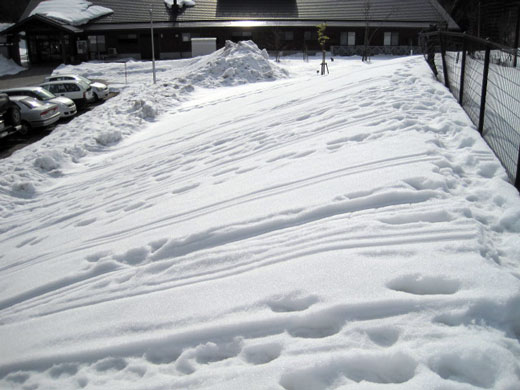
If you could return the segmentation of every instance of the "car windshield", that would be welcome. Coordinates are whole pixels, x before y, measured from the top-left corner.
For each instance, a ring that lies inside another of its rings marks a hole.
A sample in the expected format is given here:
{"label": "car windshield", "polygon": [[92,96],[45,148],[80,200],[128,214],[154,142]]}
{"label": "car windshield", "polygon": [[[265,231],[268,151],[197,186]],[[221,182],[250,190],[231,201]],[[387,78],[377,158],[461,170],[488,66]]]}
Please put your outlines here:
{"label": "car windshield", "polygon": [[78,84],[84,89],[88,89],[90,85],[90,83],[87,83],[82,81],[78,81]]}
{"label": "car windshield", "polygon": [[34,91],[35,95],[39,98],[37,99],[45,101],[52,99],[56,97],[54,94],[42,88]]}
{"label": "car windshield", "polygon": [[93,82],[91,81],[90,80],[86,78],[81,76],[77,76],[79,80],[80,80],[89,85]]}

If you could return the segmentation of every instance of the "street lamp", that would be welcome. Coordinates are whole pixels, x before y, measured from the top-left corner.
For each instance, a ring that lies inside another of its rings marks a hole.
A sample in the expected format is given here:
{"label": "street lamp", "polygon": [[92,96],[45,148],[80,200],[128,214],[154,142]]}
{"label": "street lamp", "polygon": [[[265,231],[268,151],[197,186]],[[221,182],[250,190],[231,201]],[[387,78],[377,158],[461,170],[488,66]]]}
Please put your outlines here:
{"label": "street lamp", "polygon": [[153,21],[153,8],[152,8],[149,10],[150,14],[150,19],[151,37],[152,57],[153,80],[153,83],[156,84],[156,79],[155,62],[154,43]]}

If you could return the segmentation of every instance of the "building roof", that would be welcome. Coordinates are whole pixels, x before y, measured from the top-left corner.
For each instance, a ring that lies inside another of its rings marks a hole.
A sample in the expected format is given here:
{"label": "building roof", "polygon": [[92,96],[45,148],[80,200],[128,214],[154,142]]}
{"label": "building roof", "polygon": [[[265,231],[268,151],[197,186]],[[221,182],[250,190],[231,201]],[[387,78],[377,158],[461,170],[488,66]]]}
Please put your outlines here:
{"label": "building roof", "polygon": [[[425,26],[440,22],[447,23],[449,29],[458,29],[457,25],[436,0],[269,0],[196,0],[195,7],[185,7],[176,12],[168,8],[162,0],[92,0],[88,0],[93,4],[113,9],[113,13],[93,21],[87,26],[83,26],[86,30],[114,24],[127,25],[149,23],[150,19],[149,9],[153,8],[153,22],[184,25],[189,24],[204,26],[217,25],[225,25],[230,22],[245,21],[259,22],[265,25],[314,25],[318,22],[326,22],[330,25],[362,25],[368,17],[371,23],[405,26]],[[22,17],[27,18],[31,12],[42,0],[31,0]],[[367,2],[370,6],[367,12]]]}
{"label": "building roof", "polygon": [[19,22],[14,24],[2,31],[3,34],[7,34],[16,33],[24,30],[25,26],[30,24],[34,22],[41,22],[47,25],[49,25],[59,30],[70,33],[79,33],[83,31],[81,28],[73,26],[58,20],[41,15],[33,15],[29,17],[24,19]]}

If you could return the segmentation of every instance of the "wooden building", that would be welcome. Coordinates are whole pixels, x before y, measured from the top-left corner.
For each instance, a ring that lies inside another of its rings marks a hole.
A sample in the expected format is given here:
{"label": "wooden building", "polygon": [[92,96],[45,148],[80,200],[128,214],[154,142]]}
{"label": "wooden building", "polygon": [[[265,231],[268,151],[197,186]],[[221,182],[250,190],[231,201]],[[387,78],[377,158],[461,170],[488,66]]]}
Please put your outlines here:
{"label": "wooden building", "polygon": [[30,63],[73,63],[97,59],[101,60],[123,58],[150,59],[152,54],[151,43],[151,21],[153,21],[155,56],[158,60],[191,57],[191,38],[212,37],[217,39],[217,47],[222,47],[226,40],[254,40],[259,47],[272,51],[295,52],[319,50],[316,25],[326,22],[331,50],[338,56],[359,53],[367,35],[373,53],[401,54],[408,53],[417,46],[418,33],[434,25],[457,31],[457,25],[439,4],[437,0],[195,0],[195,6],[178,6],[176,0],[171,8],[162,0],[88,0],[93,4],[111,9],[113,13],[76,26],[50,17],[31,13],[42,0],[31,0],[19,22],[3,32],[10,42],[17,42],[20,33],[25,32]]}

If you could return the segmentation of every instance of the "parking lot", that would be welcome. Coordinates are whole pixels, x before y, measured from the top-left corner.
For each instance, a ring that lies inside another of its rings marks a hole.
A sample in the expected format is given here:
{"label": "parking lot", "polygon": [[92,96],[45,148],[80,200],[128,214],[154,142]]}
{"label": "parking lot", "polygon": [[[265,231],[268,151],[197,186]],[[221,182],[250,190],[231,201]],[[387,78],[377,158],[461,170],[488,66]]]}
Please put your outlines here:
{"label": "parking lot", "polygon": [[[8,157],[16,151],[41,139],[51,133],[56,126],[65,123],[69,122],[74,118],[63,118],[55,124],[42,129],[32,129],[28,135],[24,136],[18,133],[0,139],[0,159]],[[21,72],[15,75],[9,75],[0,77],[0,90],[12,88],[31,86],[38,86],[44,81],[45,77],[49,76],[55,68],[55,66],[47,66],[45,67],[35,67]],[[105,101],[99,101],[83,107],[78,107],[78,112],[76,116],[78,116],[93,109]],[[110,93],[108,99],[116,95],[115,93]]]}

